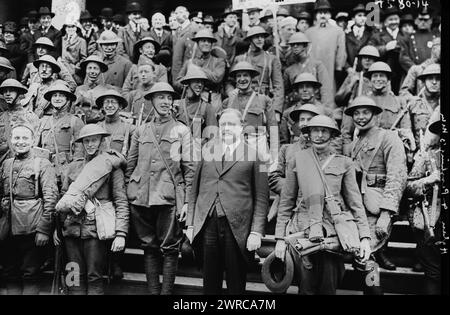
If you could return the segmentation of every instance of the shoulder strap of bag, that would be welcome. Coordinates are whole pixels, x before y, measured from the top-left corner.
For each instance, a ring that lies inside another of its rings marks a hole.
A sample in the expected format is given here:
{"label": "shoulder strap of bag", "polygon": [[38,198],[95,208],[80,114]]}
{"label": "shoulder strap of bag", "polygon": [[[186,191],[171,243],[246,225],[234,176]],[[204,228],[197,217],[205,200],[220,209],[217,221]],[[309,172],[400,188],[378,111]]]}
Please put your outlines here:
{"label": "shoulder strap of bag", "polygon": [[36,157],[34,159],[34,165],[35,183],[35,197],[38,198],[39,196],[39,183],[40,165],[40,159]]}
{"label": "shoulder strap of bag", "polygon": [[[166,168],[169,173],[172,180],[176,189],[177,184],[178,184],[174,175],[172,171],[169,166],[168,162],[167,161],[162,153],[159,142],[156,138],[154,134],[153,127],[153,121],[149,123],[150,131],[150,135],[151,135],[159,154]],[[175,192],[176,194],[176,190],[175,188]]]}
{"label": "shoulder strap of bag", "polygon": [[386,130],[382,129],[381,130],[381,134],[379,140],[376,145],[374,150],[368,161],[367,165],[363,165],[365,171],[369,171],[368,170],[373,162],[376,155],[376,154],[381,146],[382,143],[385,136]]}
{"label": "shoulder strap of bag", "polygon": [[248,111],[251,105],[251,104],[256,96],[256,92],[254,90],[248,101],[246,105],[243,113],[242,120],[245,121]]}
{"label": "shoulder strap of bag", "polygon": [[[322,167],[320,166],[316,153],[312,150],[311,150],[314,162],[317,168],[325,189],[325,199],[327,200],[334,197],[330,188],[325,178],[323,171],[325,169],[335,156],[335,154],[332,154],[327,160]],[[334,210],[335,208],[330,206],[329,210]],[[338,213],[330,213],[333,215],[340,214]]]}
{"label": "shoulder strap of bag", "polygon": [[59,149],[57,144],[55,131],[53,119],[51,116],[49,119],[49,121],[51,128],[52,137],[54,142],[56,157],[55,161],[56,161],[58,172],[61,171],[61,164],[59,158],[60,158],[59,153]]}

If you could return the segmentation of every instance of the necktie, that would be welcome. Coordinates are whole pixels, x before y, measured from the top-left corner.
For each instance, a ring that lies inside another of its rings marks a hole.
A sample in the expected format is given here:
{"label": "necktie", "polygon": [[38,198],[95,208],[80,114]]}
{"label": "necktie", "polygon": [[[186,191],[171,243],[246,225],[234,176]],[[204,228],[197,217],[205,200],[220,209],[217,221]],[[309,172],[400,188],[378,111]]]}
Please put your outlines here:
{"label": "necktie", "polygon": [[231,161],[232,157],[231,154],[231,150],[229,146],[227,146],[225,152],[225,153],[222,160],[222,168],[225,168],[226,163]]}

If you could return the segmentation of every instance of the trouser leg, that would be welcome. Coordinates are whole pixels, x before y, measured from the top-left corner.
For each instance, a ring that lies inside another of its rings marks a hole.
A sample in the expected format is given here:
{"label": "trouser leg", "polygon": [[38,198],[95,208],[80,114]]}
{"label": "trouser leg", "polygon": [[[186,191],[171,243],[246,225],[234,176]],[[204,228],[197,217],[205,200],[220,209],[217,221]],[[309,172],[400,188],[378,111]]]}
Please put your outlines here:
{"label": "trouser leg", "polygon": [[419,261],[422,265],[425,273],[424,294],[431,295],[440,295],[442,291],[441,274],[441,256],[438,248],[433,244],[429,244],[425,243],[424,231],[416,230],[414,232],[417,243],[417,252]]}
{"label": "trouser leg", "polygon": [[144,254],[144,266],[146,275],[147,283],[148,290],[151,295],[161,295],[161,286],[159,278],[159,273],[161,257],[161,252],[157,249],[145,249]]}
{"label": "trouser leg", "polygon": [[103,276],[105,271],[107,250],[105,241],[102,241],[96,238],[93,238],[84,240],[84,244],[83,249],[86,263],[87,285],[87,295],[104,295],[104,283]]}
{"label": "trouser leg", "polygon": [[222,293],[223,274],[224,270],[222,252],[220,249],[218,227],[217,217],[209,217],[206,222],[202,233],[203,253],[203,291],[205,295],[221,295]]}
{"label": "trouser leg", "polygon": [[86,270],[86,264],[84,256],[84,242],[81,238],[66,237],[64,240],[66,250],[67,262],[72,268],[70,272],[71,274],[70,281],[67,283],[69,295],[87,295]]}

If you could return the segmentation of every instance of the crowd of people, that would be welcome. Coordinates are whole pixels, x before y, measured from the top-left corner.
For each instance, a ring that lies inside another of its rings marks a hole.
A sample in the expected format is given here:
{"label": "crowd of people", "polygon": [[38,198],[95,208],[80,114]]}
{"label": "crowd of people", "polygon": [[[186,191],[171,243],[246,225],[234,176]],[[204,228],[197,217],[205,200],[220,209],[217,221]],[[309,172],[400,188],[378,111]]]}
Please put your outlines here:
{"label": "crowd of people", "polygon": [[[224,272],[228,294],[245,294],[247,267],[253,263],[269,222],[275,222],[276,247],[271,257],[286,263],[293,258],[300,294],[336,294],[345,272],[343,253],[351,254],[365,276],[369,262],[390,270],[397,268],[384,251],[394,223],[400,216],[408,218],[417,242],[418,269],[425,271],[425,293],[440,294],[440,252],[436,242],[442,239],[439,190],[440,174],[440,18],[425,7],[414,13],[405,13],[394,7],[382,9],[381,25],[369,25],[367,6],[359,4],[350,12],[340,12],[331,20],[334,9],[327,0],[317,0],[311,12],[304,11],[295,16],[281,6],[276,13],[256,7],[243,10],[227,10],[219,17],[189,12],[185,6],[177,7],[168,18],[157,11],[148,22],[138,1],[127,4],[125,18],[104,7],[98,19],[85,10],[76,21],[67,19],[61,31],[52,26],[53,13],[46,6],[31,12],[18,24],[9,20],[0,27],[0,269],[8,294],[39,294],[42,267],[54,246],[64,253],[66,263],[75,263],[79,269],[78,285],[59,284],[71,294],[104,294],[107,261],[112,261],[120,278],[120,263],[131,230],[144,251],[143,262],[150,294],[173,294],[181,245],[188,239],[203,273],[204,294],[221,294]],[[297,256],[290,246],[293,236],[299,244],[319,245],[337,237],[339,246],[334,251],[320,250]],[[382,294],[382,286],[364,285],[365,294]],[[351,221],[353,229],[343,229]]]}

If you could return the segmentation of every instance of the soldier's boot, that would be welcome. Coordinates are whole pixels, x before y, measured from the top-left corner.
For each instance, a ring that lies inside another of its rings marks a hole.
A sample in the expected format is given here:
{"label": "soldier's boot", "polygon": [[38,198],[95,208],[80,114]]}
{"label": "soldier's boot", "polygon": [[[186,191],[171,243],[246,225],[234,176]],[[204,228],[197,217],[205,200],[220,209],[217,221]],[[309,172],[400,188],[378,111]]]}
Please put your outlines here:
{"label": "soldier's boot", "polygon": [[154,295],[161,295],[161,285],[159,279],[159,275],[160,253],[155,250],[145,250],[144,259],[144,266],[146,275],[149,294]]}
{"label": "soldier's boot", "polygon": [[378,251],[377,252],[375,255],[377,261],[380,266],[381,267],[387,270],[394,270],[396,269],[396,265],[390,260],[389,259],[386,255],[384,248],[383,248]]}
{"label": "soldier's boot", "polygon": [[36,280],[24,280],[23,283],[23,295],[39,295],[40,290],[40,286],[38,281]]}
{"label": "soldier's boot", "polygon": [[165,253],[163,259],[163,281],[162,286],[161,295],[172,295],[178,266],[178,252],[173,253]]}
{"label": "soldier's boot", "polygon": [[6,284],[6,289],[7,295],[22,295],[23,292],[22,283],[21,281],[7,281]]}

